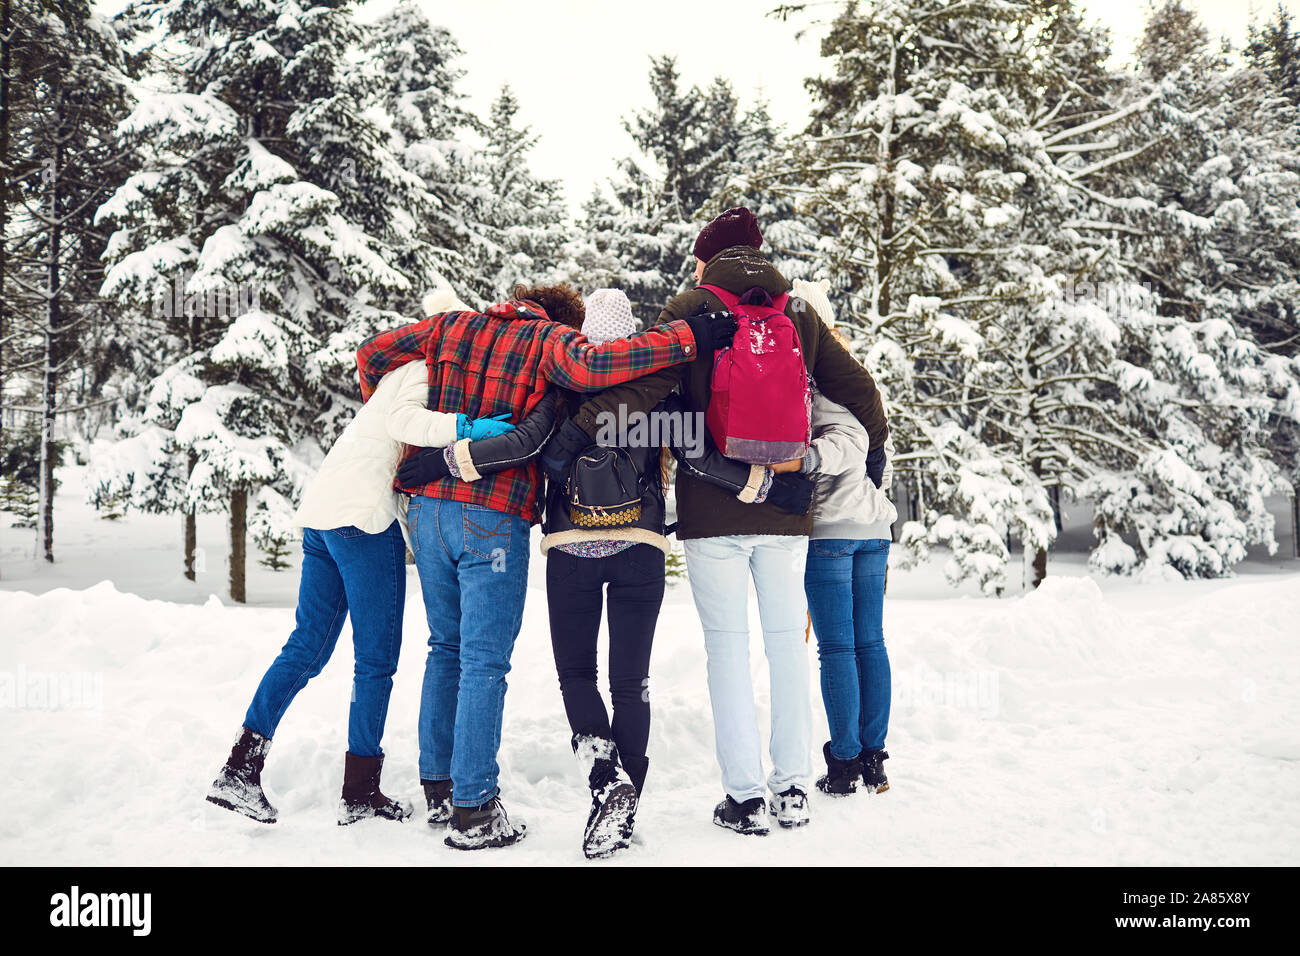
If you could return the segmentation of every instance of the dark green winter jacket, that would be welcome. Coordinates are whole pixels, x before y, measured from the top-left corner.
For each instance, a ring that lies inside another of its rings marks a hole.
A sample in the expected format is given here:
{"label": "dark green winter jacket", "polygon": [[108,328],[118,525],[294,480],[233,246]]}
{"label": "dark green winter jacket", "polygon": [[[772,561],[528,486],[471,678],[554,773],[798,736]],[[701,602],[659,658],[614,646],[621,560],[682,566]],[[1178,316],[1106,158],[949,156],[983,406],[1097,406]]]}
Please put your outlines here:
{"label": "dark green winter jacket", "polygon": [[[796,329],[809,375],[826,397],[850,410],[867,430],[872,448],[882,448],[889,432],[881,396],[871,376],[855,358],[839,344],[808,303],[792,296],[786,310]],[[678,535],[681,539],[750,534],[810,535],[812,527],[812,516],[793,515],[769,503],[749,504],[679,468],[676,484]],[[774,297],[790,291],[790,284],[761,253],[751,247],[739,246],[722,250],[706,264],[700,284],[714,285],[740,295],[757,285]],[[645,380],[664,376],[679,377],[683,394],[693,408],[706,411],[710,399],[712,364],[703,354],[696,361],[654,373]],[[672,298],[657,320],[661,323],[684,318],[706,302],[715,309],[725,309],[715,294],[693,289]]]}

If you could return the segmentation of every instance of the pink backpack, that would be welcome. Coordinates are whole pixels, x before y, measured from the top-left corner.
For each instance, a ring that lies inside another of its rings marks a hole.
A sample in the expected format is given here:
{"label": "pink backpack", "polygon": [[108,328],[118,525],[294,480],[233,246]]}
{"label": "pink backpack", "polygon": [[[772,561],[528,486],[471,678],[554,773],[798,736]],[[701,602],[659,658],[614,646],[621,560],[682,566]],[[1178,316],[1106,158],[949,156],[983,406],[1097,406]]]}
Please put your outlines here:
{"label": "pink backpack", "polygon": [[705,422],[716,445],[725,456],[750,464],[771,464],[803,457],[810,441],[811,401],[806,368],[797,331],[785,311],[789,296],[783,293],[775,299],[759,287],[739,296],[713,285],[701,285],[696,288],[713,293],[736,317],[738,325],[732,347],[717,354],[713,371],[711,395]]}

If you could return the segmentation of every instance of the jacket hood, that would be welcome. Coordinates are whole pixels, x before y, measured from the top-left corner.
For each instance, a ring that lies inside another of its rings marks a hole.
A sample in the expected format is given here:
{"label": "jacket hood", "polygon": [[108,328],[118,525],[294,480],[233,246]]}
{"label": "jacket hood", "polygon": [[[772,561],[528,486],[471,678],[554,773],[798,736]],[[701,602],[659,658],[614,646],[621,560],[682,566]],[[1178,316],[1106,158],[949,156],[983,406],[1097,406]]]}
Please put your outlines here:
{"label": "jacket hood", "polygon": [[549,316],[539,304],[530,300],[517,300],[513,299],[492,305],[486,310],[485,314],[497,318],[509,320],[540,320],[549,321]]}
{"label": "jacket hood", "polygon": [[734,246],[723,250],[707,262],[699,283],[718,286],[738,296],[755,287],[761,287],[774,297],[790,291],[791,285],[761,252],[749,246]]}

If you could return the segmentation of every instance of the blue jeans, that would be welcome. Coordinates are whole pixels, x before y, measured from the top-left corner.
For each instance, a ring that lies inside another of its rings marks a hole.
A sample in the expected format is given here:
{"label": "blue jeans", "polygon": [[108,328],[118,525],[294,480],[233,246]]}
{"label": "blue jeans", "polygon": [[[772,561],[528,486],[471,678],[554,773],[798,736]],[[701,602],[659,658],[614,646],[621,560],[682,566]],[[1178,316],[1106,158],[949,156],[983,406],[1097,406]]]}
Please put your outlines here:
{"label": "blue jeans", "polygon": [[838,759],[852,759],[862,752],[883,749],[887,730],[891,696],[890,666],[883,638],[882,618],[885,577],[890,542],[886,540],[814,539],[810,543],[804,582],[812,624],[818,641],[822,693],[829,724],[831,754]]}
{"label": "blue jeans", "polygon": [[293,698],[330,659],[346,617],[351,616],[355,663],[348,731],[348,750],[355,755],[369,757],[381,756],[381,741],[400,648],[406,580],[404,540],[396,520],[386,531],[372,535],[350,526],[327,530],[304,529],[303,554],[295,630],[257,687],[243,726],[270,739]]}
{"label": "blue jeans", "polygon": [[[812,721],[803,597],[799,585],[804,569],[808,539],[801,536],[739,535],[689,539],[684,542],[688,576],[704,634],[707,663],[707,675],[715,732],[715,745],[725,792],[738,802],[764,796],[767,788],[778,794],[795,785],[806,791],[811,770]],[[749,659],[748,592],[753,577],[769,673],[771,701],[769,747],[772,769],[764,780],[761,743]]]}
{"label": "blue jeans", "polygon": [[529,522],[490,508],[430,497],[412,496],[408,516],[409,533],[422,588],[430,634],[419,722],[420,775],[423,780],[452,780],[454,806],[480,806],[497,795],[499,769],[497,761],[510,660],[523,615],[529,555]]}

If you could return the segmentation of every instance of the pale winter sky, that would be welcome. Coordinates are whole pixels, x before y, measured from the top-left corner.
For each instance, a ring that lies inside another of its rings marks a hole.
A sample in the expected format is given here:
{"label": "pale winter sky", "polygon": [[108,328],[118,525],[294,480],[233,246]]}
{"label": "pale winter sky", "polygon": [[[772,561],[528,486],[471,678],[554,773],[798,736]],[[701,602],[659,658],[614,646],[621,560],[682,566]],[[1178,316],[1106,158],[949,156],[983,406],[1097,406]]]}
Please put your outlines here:
{"label": "pale winter sky", "polygon": [[[564,181],[568,202],[575,208],[614,173],[616,160],[633,152],[633,144],[620,125],[623,115],[649,104],[648,69],[651,55],[674,54],[684,80],[703,85],[719,73],[730,79],[744,106],[762,92],[775,118],[794,133],[803,128],[810,106],[801,81],[819,72],[818,31],[807,13],[785,24],[765,15],[781,0],[658,0],[652,3],[630,3],[613,0],[474,0],[418,0],[432,22],[448,27],[466,53],[459,64],[468,72],[460,87],[482,116],[503,82],[510,82],[521,104],[520,119],[541,135],[532,157],[537,174]],[[1213,36],[1226,35],[1239,46],[1253,11],[1263,19],[1273,11],[1276,0],[1189,0]],[[1081,0],[1088,14],[1111,28],[1116,56],[1125,58],[1142,26],[1149,0]],[[362,20],[372,20],[397,0],[368,0],[360,5]],[[97,6],[107,14],[123,8],[127,0],[99,0]],[[811,4],[817,16],[833,15],[839,3]],[[1286,7],[1300,15],[1300,0],[1281,0]],[[796,36],[803,27],[812,27],[801,40]]]}

